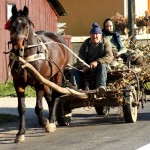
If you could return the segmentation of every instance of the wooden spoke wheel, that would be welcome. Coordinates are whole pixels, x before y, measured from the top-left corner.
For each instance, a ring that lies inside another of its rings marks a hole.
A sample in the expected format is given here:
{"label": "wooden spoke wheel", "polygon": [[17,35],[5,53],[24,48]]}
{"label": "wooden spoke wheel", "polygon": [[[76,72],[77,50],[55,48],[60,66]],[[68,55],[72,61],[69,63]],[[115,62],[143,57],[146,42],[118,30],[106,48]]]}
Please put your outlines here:
{"label": "wooden spoke wheel", "polygon": [[63,102],[61,101],[60,100],[57,106],[56,113],[56,119],[59,126],[69,126],[71,121],[72,113],[71,115],[71,110],[66,108]]}
{"label": "wooden spoke wheel", "polygon": [[137,121],[137,112],[138,106],[136,105],[137,103],[137,94],[135,89],[134,86],[130,86],[126,88],[129,89],[129,92],[124,92],[124,98],[125,102],[123,106],[124,118],[127,123],[133,123]]}

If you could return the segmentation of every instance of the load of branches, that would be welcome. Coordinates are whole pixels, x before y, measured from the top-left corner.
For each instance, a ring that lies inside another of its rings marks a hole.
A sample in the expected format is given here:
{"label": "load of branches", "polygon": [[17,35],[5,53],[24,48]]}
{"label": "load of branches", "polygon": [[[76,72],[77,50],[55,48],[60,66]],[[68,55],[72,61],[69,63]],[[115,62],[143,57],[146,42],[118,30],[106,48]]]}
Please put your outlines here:
{"label": "load of branches", "polygon": [[136,18],[136,23],[138,27],[146,26],[150,26],[150,15],[148,11],[145,11],[145,16],[141,16]]}
{"label": "load of branches", "polygon": [[[110,18],[114,21],[116,30],[119,32],[120,32],[121,35],[125,35],[128,34],[128,18],[118,13],[115,14],[115,15]],[[146,26],[146,28],[149,28],[150,26],[150,15],[148,11],[145,11],[145,15],[143,16],[136,17],[136,23],[137,27],[142,27]]]}
{"label": "load of branches", "polygon": [[128,28],[128,18],[123,16],[124,15],[122,15],[118,13],[115,14],[115,15],[110,18],[114,21],[115,25],[115,29],[119,32],[120,32],[121,35],[123,35],[127,34],[126,31]]}

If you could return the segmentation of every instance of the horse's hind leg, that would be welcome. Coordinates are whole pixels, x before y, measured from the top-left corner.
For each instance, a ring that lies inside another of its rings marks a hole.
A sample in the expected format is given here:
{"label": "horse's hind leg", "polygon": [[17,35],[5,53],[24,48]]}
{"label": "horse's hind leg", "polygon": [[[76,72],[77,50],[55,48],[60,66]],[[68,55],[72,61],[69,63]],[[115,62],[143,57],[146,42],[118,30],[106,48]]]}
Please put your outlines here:
{"label": "horse's hind leg", "polygon": [[54,105],[54,101],[52,101],[52,97],[50,88],[47,86],[45,86],[44,89],[45,93],[44,96],[47,102],[49,110],[49,121],[50,123],[48,129],[47,127],[48,132],[52,132],[56,131],[56,127],[55,120],[56,122],[55,115],[54,111],[56,111],[54,109],[56,108],[52,105]]}
{"label": "horse's hind leg", "polygon": [[37,114],[39,121],[40,126],[44,127],[46,132],[51,132],[50,129],[50,127],[49,120],[44,117],[43,112],[43,106],[42,99],[44,95],[44,89],[43,91],[44,86],[43,85],[39,85],[41,86],[36,90],[36,97],[37,95],[36,102],[35,113]]}

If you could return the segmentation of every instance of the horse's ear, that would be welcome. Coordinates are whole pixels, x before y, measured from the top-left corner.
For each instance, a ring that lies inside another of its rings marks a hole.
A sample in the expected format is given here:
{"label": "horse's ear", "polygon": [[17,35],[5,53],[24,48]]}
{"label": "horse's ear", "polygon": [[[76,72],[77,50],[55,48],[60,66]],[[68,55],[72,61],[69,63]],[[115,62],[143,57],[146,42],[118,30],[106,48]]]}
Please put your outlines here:
{"label": "horse's ear", "polygon": [[12,15],[13,15],[17,13],[17,10],[16,5],[13,5],[12,10]]}
{"label": "horse's ear", "polygon": [[28,16],[29,10],[28,12],[28,7],[26,6],[25,5],[23,11],[24,15]]}

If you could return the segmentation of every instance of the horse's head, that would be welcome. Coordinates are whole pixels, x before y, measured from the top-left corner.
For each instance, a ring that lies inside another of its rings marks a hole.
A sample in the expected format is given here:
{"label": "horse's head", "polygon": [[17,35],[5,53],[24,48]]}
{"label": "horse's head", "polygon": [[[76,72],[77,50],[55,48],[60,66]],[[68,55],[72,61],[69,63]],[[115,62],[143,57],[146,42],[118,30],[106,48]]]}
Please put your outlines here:
{"label": "horse's head", "polygon": [[10,36],[12,44],[12,47],[15,51],[16,55],[21,56],[23,56],[24,51],[24,47],[25,47],[28,40],[30,30],[31,26],[31,23],[33,26],[33,24],[28,17],[28,9],[25,5],[23,10],[18,10],[18,12],[15,4],[12,8],[12,16],[10,20],[11,20],[10,23]]}

